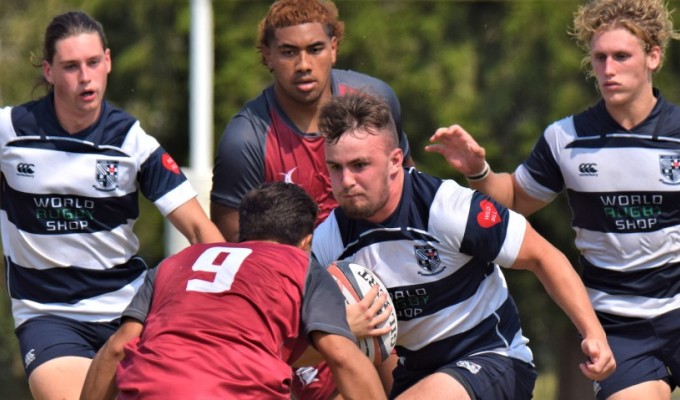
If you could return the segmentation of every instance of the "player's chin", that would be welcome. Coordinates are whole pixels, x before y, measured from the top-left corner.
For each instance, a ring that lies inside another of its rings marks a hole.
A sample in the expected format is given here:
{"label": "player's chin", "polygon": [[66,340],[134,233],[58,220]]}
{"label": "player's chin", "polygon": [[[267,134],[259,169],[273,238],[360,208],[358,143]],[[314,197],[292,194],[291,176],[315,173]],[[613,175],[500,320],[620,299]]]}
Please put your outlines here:
{"label": "player's chin", "polygon": [[349,218],[356,219],[364,219],[368,218],[374,214],[375,212],[374,208],[362,201],[356,196],[351,197],[345,197],[338,200],[338,202],[341,207],[343,211]]}

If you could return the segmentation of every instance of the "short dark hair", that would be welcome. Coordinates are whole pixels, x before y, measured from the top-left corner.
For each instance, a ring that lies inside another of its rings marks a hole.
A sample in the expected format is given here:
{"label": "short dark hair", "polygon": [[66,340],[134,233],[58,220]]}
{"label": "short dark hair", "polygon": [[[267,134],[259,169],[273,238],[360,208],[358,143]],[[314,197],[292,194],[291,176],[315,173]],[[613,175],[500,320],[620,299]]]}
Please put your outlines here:
{"label": "short dark hair", "polygon": [[266,182],[246,194],[239,205],[239,241],[262,240],[271,240],[282,244],[297,245],[300,241],[313,232],[318,211],[318,206],[310,196],[301,188],[295,184],[280,182]]}
{"label": "short dark hair", "polygon": [[377,134],[379,130],[385,130],[389,132],[388,142],[391,148],[397,148],[399,143],[396,128],[389,105],[381,98],[361,91],[359,91],[340,96],[334,97],[321,108],[318,126],[320,134],[325,138],[327,143],[334,144],[346,133],[350,133],[361,129],[373,134]]}

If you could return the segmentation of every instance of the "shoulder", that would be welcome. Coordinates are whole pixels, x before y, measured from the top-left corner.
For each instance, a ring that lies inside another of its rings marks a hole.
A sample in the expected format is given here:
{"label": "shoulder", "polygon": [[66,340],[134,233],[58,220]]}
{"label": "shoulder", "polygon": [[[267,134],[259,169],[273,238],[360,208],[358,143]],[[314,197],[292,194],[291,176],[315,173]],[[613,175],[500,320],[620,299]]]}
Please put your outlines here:
{"label": "shoulder", "polygon": [[138,123],[138,120],[125,111],[107,102],[103,102],[102,109],[102,114],[101,121],[106,132],[128,132],[134,125]]}
{"label": "shoulder", "polygon": [[338,257],[344,247],[337,218],[338,207],[330,213],[330,214],[322,223],[318,225],[314,232],[312,243],[312,253],[321,265],[328,265]]}
{"label": "shoulder", "polygon": [[231,122],[238,118],[245,118],[249,120],[256,119],[269,119],[272,108],[275,108],[275,100],[273,86],[270,85],[266,88],[256,97],[246,102],[236,115],[232,118]]}
{"label": "shoulder", "polygon": [[17,136],[35,134],[44,130],[39,128],[41,124],[48,124],[51,126],[59,126],[50,109],[49,102],[47,96],[43,98],[15,106],[4,107],[0,113],[0,122],[3,132],[10,126]]}
{"label": "shoulder", "polygon": [[332,76],[337,85],[338,90],[337,94],[341,95],[353,91],[364,91],[383,96],[384,97],[391,101],[392,99],[397,97],[394,91],[387,83],[382,80],[364,73],[348,70],[332,69]]}
{"label": "shoulder", "polygon": [[[446,180],[442,179],[420,171],[414,167],[405,168],[405,179],[409,179],[414,188],[414,192],[418,194],[430,194],[432,198]],[[449,182],[451,182],[455,184],[454,180]]]}
{"label": "shoulder", "polygon": [[257,135],[264,135],[272,124],[272,116],[278,113],[276,109],[275,101],[272,87],[270,86],[264,90],[261,94],[245,103],[236,115],[233,116],[226,126],[223,133],[223,141],[225,138],[231,141],[253,141]]}
{"label": "shoulder", "polygon": [[598,103],[579,113],[573,116],[573,128],[576,136],[583,137],[597,136],[608,133],[619,131],[621,128],[611,116],[606,109],[605,102],[601,99]]}
{"label": "shoulder", "polygon": [[680,106],[670,102],[666,101],[665,98],[659,95],[659,100],[661,108],[661,113],[666,115],[663,121],[664,126],[661,128],[664,135],[674,137],[680,137]]}
{"label": "shoulder", "polygon": [[12,118],[12,111],[13,107],[8,106],[6,107],[0,107],[0,132],[4,136],[9,133],[13,130],[12,125],[13,127]]}

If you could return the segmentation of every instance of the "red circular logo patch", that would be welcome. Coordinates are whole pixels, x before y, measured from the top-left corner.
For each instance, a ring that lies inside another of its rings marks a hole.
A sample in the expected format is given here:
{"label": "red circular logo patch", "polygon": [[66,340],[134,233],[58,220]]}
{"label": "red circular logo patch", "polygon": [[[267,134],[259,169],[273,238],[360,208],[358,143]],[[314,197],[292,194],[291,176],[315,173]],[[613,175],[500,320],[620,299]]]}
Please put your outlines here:
{"label": "red circular logo patch", "polygon": [[176,174],[180,174],[180,169],[178,165],[177,164],[168,153],[164,153],[162,156],[162,163],[165,168],[172,172]]}

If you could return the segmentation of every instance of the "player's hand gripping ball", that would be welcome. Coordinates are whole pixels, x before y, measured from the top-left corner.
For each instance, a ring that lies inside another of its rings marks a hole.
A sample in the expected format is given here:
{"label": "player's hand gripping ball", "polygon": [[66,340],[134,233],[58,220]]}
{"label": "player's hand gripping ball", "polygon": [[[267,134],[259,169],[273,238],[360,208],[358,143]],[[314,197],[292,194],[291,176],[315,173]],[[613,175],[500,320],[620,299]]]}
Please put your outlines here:
{"label": "player's hand gripping ball", "polygon": [[[370,290],[375,285],[379,285],[379,294],[387,293],[386,286],[369,269],[356,263],[345,261],[335,261],[327,269],[339,285],[347,304],[353,304],[359,302]],[[390,355],[396,344],[397,338],[397,317],[395,309],[389,294],[385,303],[378,313],[379,314],[386,312],[387,308],[391,306],[390,315],[385,322],[375,327],[381,328],[387,325],[391,327],[390,331],[385,335],[378,337],[366,337],[358,339],[358,345],[364,354],[374,363],[378,364],[382,362]]]}

